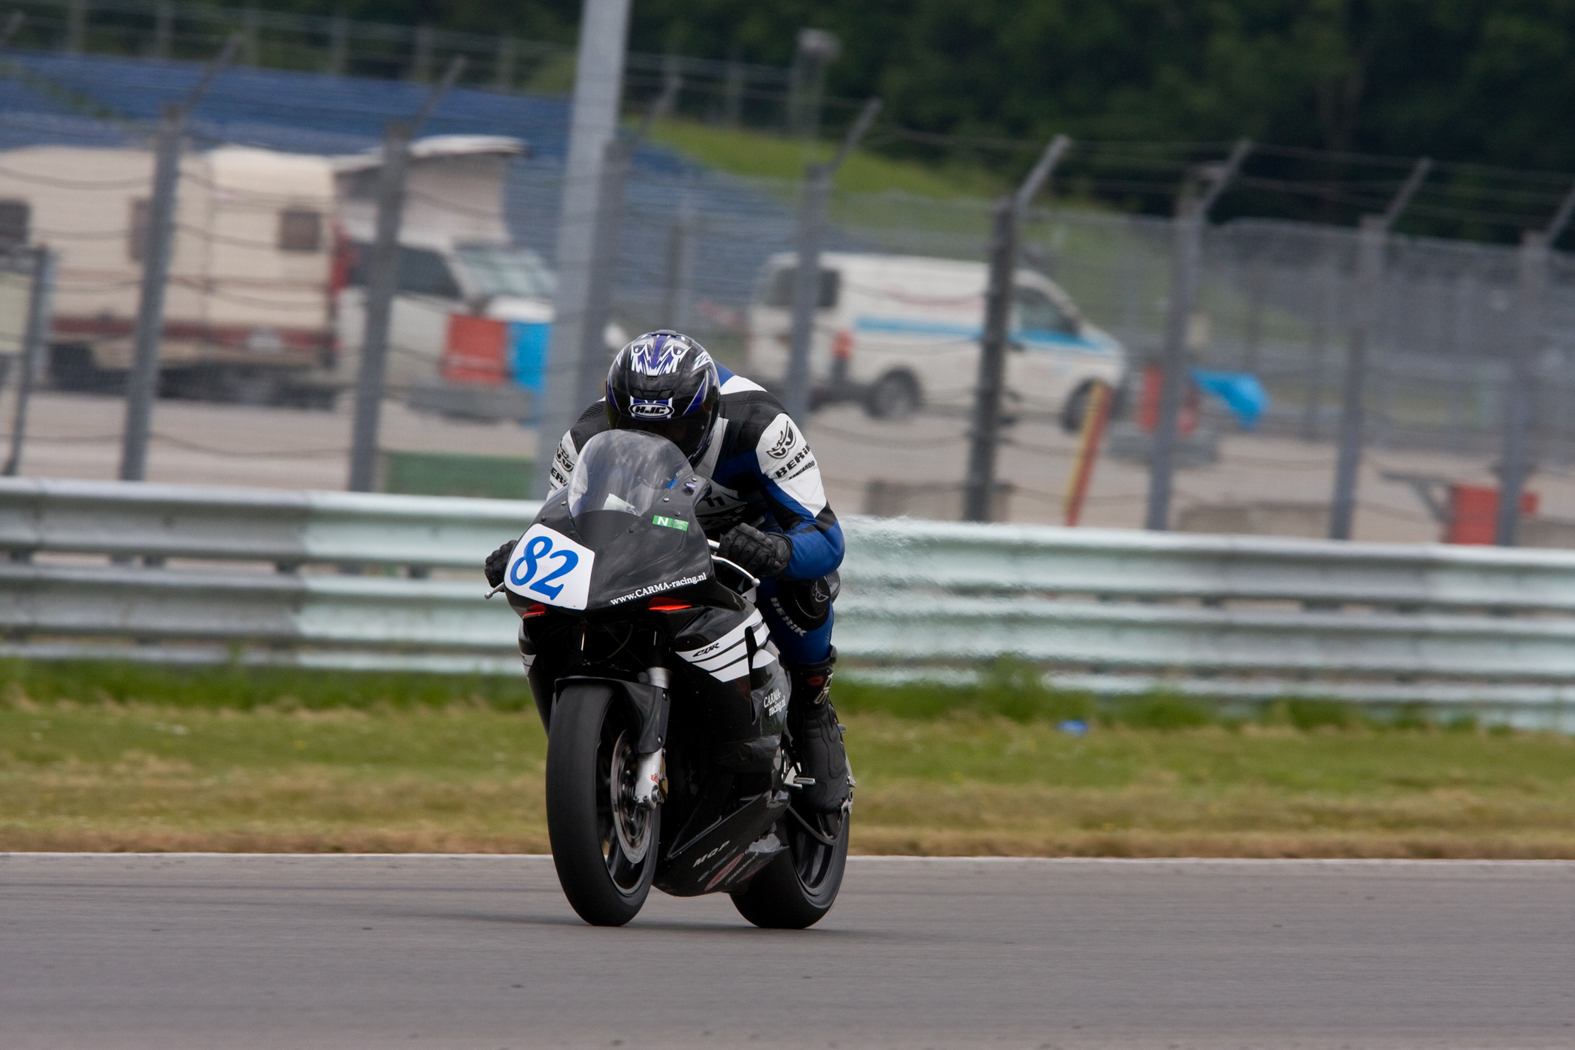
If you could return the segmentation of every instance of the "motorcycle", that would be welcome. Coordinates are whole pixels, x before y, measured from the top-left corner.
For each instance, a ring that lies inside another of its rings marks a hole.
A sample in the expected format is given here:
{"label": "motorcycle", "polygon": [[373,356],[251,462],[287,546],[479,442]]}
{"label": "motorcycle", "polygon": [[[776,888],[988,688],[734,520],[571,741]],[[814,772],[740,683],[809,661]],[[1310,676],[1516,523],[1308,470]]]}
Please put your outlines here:
{"label": "motorcycle", "polygon": [[851,801],[834,814],[813,813],[797,803],[795,792],[806,783],[784,723],[791,686],[751,595],[759,580],[715,553],[716,543],[706,540],[696,510],[709,488],[674,443],[649,433],[620,429],[588,440],[567,488],[552,495],[512,551],[502,588],[521,619],[520,645],[548,740],[545,790],[549,839],[559,881],[573,909],[591,925],[624,925],[639,912],[653,886],[676,897],[726,892],[746,920],[767,928],[805,928],[820,920],[834,904],[846,864]]}

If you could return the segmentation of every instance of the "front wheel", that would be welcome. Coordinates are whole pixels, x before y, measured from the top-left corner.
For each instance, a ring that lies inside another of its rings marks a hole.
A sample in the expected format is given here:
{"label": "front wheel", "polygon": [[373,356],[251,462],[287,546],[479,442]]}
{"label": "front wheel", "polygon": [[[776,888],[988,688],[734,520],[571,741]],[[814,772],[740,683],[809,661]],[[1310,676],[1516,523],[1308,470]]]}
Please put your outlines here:
{"label": "front wheel", "polygon": [[755,876],[743,890],[731,896],[736,909],[751,923],[762,928],[805,929],[822,919],[834,904],[844,873],[848,853],[850,810],[832,814],[802,815],[793,807],[778,826],[778,834],[786,839],[787,848]]}
{"label": "front wheel", "polygon": [[623,926],[639,912],[649,892],[658,860],[660,810],[638,808],[632,798],[637,757],[633,745],[639,727],[626,705],[615,703],[612,688],[594,684],[575,684],[564,689],[553,711],[549,733],[546,778],[547,823],[553,858],[561,885],[572,907],[588,923],[601,926]]}

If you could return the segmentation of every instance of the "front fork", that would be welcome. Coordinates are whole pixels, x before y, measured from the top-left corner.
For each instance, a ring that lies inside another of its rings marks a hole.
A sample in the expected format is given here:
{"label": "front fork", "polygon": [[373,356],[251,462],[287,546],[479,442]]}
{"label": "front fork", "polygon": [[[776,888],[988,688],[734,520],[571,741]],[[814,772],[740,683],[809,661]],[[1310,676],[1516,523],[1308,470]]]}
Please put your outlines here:
{"label": "front fork", "polygon": [[[660,665],[650,667],[646,673],[648,684],[660,693],[653,712],[641,711],[643,724],[639,743],[640,753],[637,760],[633,793],[636,805],[650,810],[662,804],[666,797],[665,738],[669,708],[670,671]],[[646,750],[654,743],[654,750]]]}

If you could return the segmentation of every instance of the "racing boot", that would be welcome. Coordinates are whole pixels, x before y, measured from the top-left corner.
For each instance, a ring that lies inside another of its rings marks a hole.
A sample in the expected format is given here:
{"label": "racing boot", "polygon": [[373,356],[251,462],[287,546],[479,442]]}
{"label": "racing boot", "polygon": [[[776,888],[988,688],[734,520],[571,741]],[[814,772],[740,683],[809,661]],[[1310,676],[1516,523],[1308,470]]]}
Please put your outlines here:
{"label": "racing boot", "polygon": [[785,664],[792,684],[787,723],[804,776],[815,782],[800,788],[800,801],[810,812],[833,813],[841,810],[851,797],[854,784],[843,741],[843,727],[838,724],[829,696],[836,651],[833,646],[826,659],[811,665]]}

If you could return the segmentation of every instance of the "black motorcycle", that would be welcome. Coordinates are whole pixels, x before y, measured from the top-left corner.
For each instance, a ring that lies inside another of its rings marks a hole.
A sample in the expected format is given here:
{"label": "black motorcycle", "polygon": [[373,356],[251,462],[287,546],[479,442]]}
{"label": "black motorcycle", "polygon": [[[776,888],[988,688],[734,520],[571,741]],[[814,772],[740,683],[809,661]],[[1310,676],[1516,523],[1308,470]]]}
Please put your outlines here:
{"label": "black motorcycle", "polygon": [[514,549],[502,587],[522,620],[520,646],[548,737],[546,804],[551,849],[561,885],[576,913],[594,925],[623,925],[639,912],[652,885],[676,897],[726,891],[744,918],[761,927],[804,928],[824,917],[836,898],[846,861],[851,803],[829,816],[796,805],[796,789],[805,784],[784,719],[791,687],[751,596],[758,580],[713,552],[695,511],[710,486],[667,439],[637,431],[609,431],[587,441],[568,487],[550,498]]}

